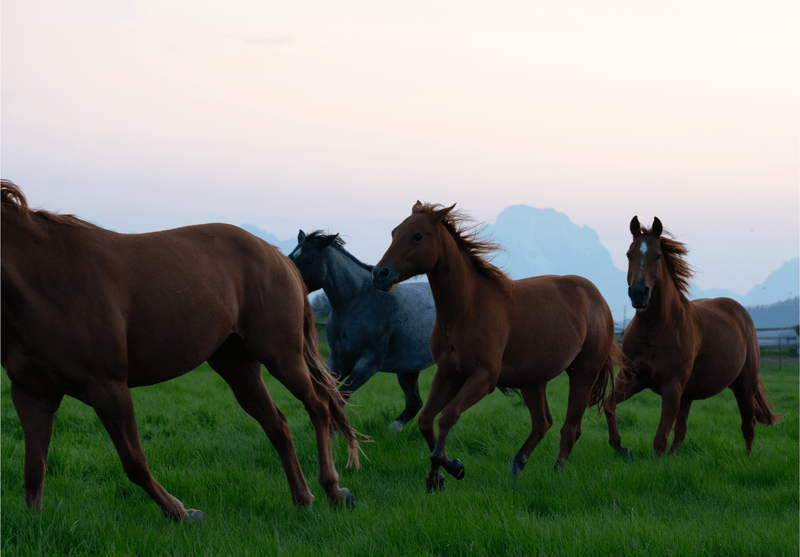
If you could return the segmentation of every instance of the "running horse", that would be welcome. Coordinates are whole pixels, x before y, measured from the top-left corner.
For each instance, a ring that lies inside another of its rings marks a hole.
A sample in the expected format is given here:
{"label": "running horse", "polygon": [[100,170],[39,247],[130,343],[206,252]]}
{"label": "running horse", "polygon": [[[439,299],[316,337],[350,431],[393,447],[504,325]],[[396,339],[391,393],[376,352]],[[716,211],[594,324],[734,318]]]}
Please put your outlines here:
{"label": "running horse", "polygon": [[305,482],[285,416],[272,400],[261,378],[261,363],[303,403],[315,427],[319,461],[319,480],[332,504],[353,504],[353,495],[345,488],[340,488],[331,453],[331,425],[347,439],[350,459],[358,465],[358,442],[345,413],[344,402],[320,356],[311,307],[299,271],[278,249],[234,226],[219,224],[200,225],[144,234],[120,234],[97,227],[74,216],[30,209],[23,193],[14,183],[3,179],[1,190],[2,224],[2,363],[11,381],[11,395],[23,429],[25,444],[24,483],[27,506],[40,509],[54,414],[66,394],[92,407],[110,436],[130,481],[144,489],[170,519],[204,519],[203,511],[187,510],[151,476],[140,442],[129,388],[159,383],[187,373],[205,361],[230,385],[240,406],[257,420],[280,455],[294,505],[309,506],[314,498]]}
{"label": "running horse", "polygon": [[435,309],[429,285],[425,283],[402,284],[387,293],[376,290],[372,284],[372,267],[360,261],[344,248],[344,241],[336,234],[325,234],[318,230],[307,235],[300,229],[298,236],[298,244],[289,257],[297,266],[310,292],[322,288],[331,303],[331,311],[327,322],[326,333],[331,349],[327,364],[338,379],[345,378],[340,388],[346,399],[378,371],[394,373],[405,396],[405,409],[388,427],[398,431],[415,416],[423,405],[418,384],[419,372],[433,364],[429,341],[435,318]]}
{"label": "running horse", "polygon": [[617,377],[606,408],[610,444],[621,453],[630,454],[629,450],[622,447],[615,416],[616,405],[648,387],[662,397],[661,417],[653,443],[656,457],[660,457],[667,449],[669,435],[674,425],[674,436],[669,450],[674,456],[685,437],[689,412],[693,401],[710,397],[728,388],[732,388],[742,419],[742,430],[748,455],[752,453],[755,422],[773,426],[782,420],[782,415],[773,413],[766,395],[767,391],[759,374],[760,351],[752,318],[742,305],[727,297],[688,301],[689,279],[694,275],[685,258],[689,250],[664,229],[657,216],[651,229],[644,228],[635,215],[629,225],[633,240],[628,250],[628,293],[636,313],[623,335],[622,350],[630,362]]}
{"label": "running horse", "polygon": [[[606,390],[613,377],[613,366],[622,364],[622,353],[615,342],[612,316],[608,306],[594,284],[579,276],[543,276],[513,280],[485,257],[500,246],[478,237],[478,231],[465,215],[451,207],[416,202],[411,215],[392,231],[392,243],[381,260],[373,269],[373,283],[381,290],[389,290],[393,284],[415,275],[427,273],[436,307],[436,322],[429,342],[438,368],[434,376],[427,401],[419,416],[419,427],[431,451],[431,468],[426,481],[428,490],[443,488],[444,480],[440,467],[459,480],[465,476],[461,460],[448,458],[445,451],[446,438],[461,414],[495,389],[518,389],[531,415],[532,431],[512,460],[511,473],[518,474],[553,422],[546,398],[546,384],[565,370],[569,377],[568,406],[555,468],[565,462],[581,433],[581,420],[588,405],[603,405]],[[438,436],[434,433],[433,420],[439,412]]]}

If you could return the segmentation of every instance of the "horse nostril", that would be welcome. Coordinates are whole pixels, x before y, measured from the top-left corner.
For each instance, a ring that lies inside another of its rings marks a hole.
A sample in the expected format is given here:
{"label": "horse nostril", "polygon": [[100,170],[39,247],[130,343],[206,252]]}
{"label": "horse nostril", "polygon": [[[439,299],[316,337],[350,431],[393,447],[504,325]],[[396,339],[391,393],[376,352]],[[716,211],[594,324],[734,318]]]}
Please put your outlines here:
{"label": "horse nostril", "polygon": [[376,278],[381,279],[385,279],[389,277],[390,271],[387,267],[384,267],[380,269],[376,275]]}

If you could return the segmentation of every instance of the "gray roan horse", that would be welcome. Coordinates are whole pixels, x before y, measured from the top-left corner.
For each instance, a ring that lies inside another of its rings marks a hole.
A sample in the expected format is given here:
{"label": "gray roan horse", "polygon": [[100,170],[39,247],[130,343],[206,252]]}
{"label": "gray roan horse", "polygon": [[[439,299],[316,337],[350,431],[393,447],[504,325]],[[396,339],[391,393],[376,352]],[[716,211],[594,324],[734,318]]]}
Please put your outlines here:
{"label": "gray roan horse", "polygon": [[378,371],[396,374],[406,400],[405,409],[390,426],[399,430],[418,413],[422,405],[418,384],[419,372],[433,363],[430,347],[430,336],[435,320],[435,307],[429,284],[423,282],[400,284],[389,292],[381,292],[372,286],[372,266],[360,261],[344,249],[344,243],[338,234],[329,235],[316,231],[306,235],[301,229],[298,235],[298,244],[289,257],[297,265],[310,293],[322,287],[332,306],[325,331],[332,351],[326,363],[340,380],[346,378],[340,389],[347,398]]}

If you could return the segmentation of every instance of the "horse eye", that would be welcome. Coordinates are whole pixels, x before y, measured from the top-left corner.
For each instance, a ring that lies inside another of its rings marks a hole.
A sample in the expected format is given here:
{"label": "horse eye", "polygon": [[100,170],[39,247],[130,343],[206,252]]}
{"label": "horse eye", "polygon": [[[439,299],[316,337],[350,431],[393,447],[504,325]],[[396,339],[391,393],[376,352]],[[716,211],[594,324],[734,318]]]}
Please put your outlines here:
{"label": "horse eye", "polygon": [[417,242],[421,240],[422,239],[422,235],[421,233],[417,233],[412,236],[412,239]]}
{"label": "horse eye", "polygon": [[656,260],[660,260],[661,259],[661,255],[659,254],[657,254],[655,258]]}

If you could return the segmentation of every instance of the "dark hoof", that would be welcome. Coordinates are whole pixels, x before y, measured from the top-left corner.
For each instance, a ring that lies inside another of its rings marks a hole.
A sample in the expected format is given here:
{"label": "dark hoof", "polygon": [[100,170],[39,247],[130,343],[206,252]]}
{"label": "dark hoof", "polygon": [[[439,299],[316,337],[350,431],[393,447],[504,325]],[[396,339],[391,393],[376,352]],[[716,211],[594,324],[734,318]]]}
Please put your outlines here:
{"label": "dark hoof", "polygon": [[333,506],[339,508],[337,507],[341,506],[343,502],[346,508],[354,508],[355,504],[355,497],[349,489],[343,487],[339,489],[339,497],[337,501],[333,502]]}
{"label": "dark hoof", "polygon": [[555,470],[553,471],[558,471],[564,466],[565,462],[566,461],[559,458],[556,462],[553,469]]}
{"label": "dark hoof", "polygon": [[620,447],[620,449],[618,449],[619,454],[628,458],[633,459],[633,455],[632,450],[628,448]]}
{"label": "dark hoof", "polygon": [[192,523],[196,522],[205,522],[208,517],[203,511],[194,509],[188,509],[185,514],[183,521]]}
{"label": "dark hoof", "polygon": [[511,471],[512,475],[517,476],[524,468],[526,464],[527,460],[521,453],[517,453],[512,460]]}
{"label": "dark hoof", "polygon": [[445,486],[445,479],[444,475],[439,472],[437,472],[432,481],[429,477],[426,483],[427,491],[429,493],[433,491],[443,491]]}
{"label": "dark hoof", "polygon": [[463,479],[465,475],[465,469],[463,463],[458,459],[452,459],[448,460],[444,466],[445,471],[456,479],[459,480]]}

